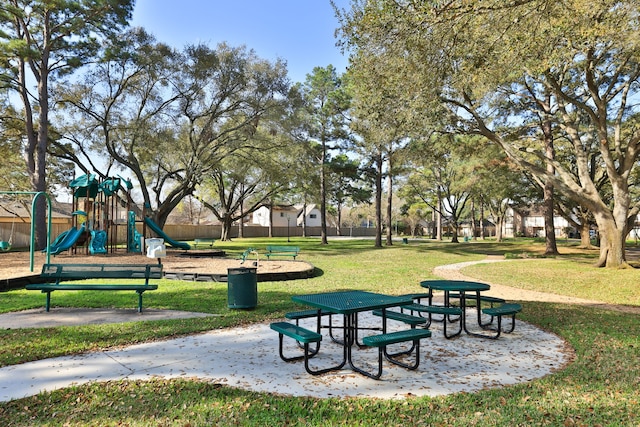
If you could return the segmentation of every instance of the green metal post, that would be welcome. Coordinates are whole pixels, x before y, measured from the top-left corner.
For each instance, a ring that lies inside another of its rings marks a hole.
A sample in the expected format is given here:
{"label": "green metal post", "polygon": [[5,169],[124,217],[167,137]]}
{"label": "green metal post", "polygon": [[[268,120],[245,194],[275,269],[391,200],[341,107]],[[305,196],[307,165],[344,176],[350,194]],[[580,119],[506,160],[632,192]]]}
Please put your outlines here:
{"label": "green metal post", "polygon": [[47,218],[48,216],[47,231],[46,254],[46,263],[50,263],[50,253],[51,231],[51,212],[52,212],[50,196],[45,192],[9,191],[0,191],[0,194],[25,195],[33,195],[32,203],[31,218],[30,254],[30,271],[34,271],[35,231],[35,208],[38,197],[45,196],[47,203],[48,209]]}
{"label": "green metal post", "polygon": [[48,219],[47,230],[46,253],[46,263],[49,264],[50,262],[50,253],[51,231],[51,215],[52,211],[50,198],[48,194],[44,192],[37,192],[33,198],[32,203],[32,210],[31,215],[32,219],[31,224],[30,257],[30,271],[33,272],[34,270],[35,230],[35,211],[37,199],[41,196],[44,195],[47,202],[48,210],[47,215]]}

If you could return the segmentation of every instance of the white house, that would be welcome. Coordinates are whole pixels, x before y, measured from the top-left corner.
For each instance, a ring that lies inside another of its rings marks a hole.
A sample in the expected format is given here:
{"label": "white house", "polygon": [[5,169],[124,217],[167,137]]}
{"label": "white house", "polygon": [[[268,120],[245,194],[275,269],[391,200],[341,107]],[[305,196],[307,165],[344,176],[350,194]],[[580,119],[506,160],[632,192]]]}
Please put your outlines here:
{"label": "white house", "polygon": [[[544,217],[541,208],[534,208],[529,208],[517,209],[509,208],[507,212],[503,227],[503,237],[523,236],[532,237],[545,237],[545,226]],[[554,215],[554,225],[556,237],[566,237],[566,229],[573,228],[565,218],[558,215]]]}
{"label": "white house", "polygon": [[274,227],[298,226],[302,226],[304,216],[306,216],[306,224],[310,227],[317,227],[321,225],[320,218],[320,211],[313,205],[308,205],[305,212],[303,214],[303,205],[273,205],[273,214],[271,217],[269,206],[262,206],[253,213],[253,224],[268,227],[270,224],[270,218],[272,218]]}
{"label": "white house", "polygon": [[[321,227],[321,221],[320,212],[314,203],[306,206],[306,212],[304,213],[304,217],[306,217],[306,225],[309,227]],[[299,211],[297,221],[297,226],[303,226],[303,205],[297,205]]]}

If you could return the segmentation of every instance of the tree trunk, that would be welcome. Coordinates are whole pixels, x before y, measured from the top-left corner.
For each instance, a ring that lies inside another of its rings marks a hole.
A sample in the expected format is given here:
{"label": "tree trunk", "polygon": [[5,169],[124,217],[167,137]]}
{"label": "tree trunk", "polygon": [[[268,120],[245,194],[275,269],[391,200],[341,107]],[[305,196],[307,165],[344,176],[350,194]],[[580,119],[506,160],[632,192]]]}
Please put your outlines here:
{"label": "tree trunk", "polygon": [[438,228],[436,224],[437,224],[437,219],[438,219],[436,210],[432,210],[432,220],[431,237],[433,240],[437,239],[437,230]]}
{"label": "tree trunk", "polygon": [[342,204],[339,202],[337,206],[337,225],[336,230],[337,236],[341,236],[342,235],[341,230],[341,223],[342,221],[341,216],[342,218],[341,212]]}
{"label": "tree trunk", "polygon": [[475,199],[472,199],[471,202],[472,203],[471,208],[471,230],[472,236],[470,237],[474,240],[477,240],[476,231],[477,225],[476,216]]}
{"label": "tree trunk", "polygon": [[221,241],[229,241],[231,240],[230,235],[232,224],[232,220],[231,216],[227,215],[223,218],[221,230]]}
{"label": "tree trunk", "polygon": [[443,237],[442,228],[442,206],[441,193],[439,189],[437,194],[438,200],[438,208],[436,212],[436,240],[441,241],[442,241]]}
{"label": "tree trunk", "polygon": [[502,240],[502,233],[504,218],[502,217],[498,217],[496,223],[496,242],[501,242]]}
{"label": "tree trunk", "polygon": [[375,205],[376,225],[375,223],[376,230],[375,243],[375,247],[382,247],[382,207],[381,203],[382,199],[382,189],[383,165],[382,156],[379,152],[376,158],[376,167],[375,190]]}
{"label": "tree trunk", "polygon": [[625,251],[627,231],[626,220],[621,221],[615,221],[614,217],[600,212],[594,212],[594,216],[597,224],[600,237],[600,255],[596,265],[597,267],[618,268],[625,268],[629,267],[626,261]]}
{"label": "tree trunk", "polygon": [[485,203],[481,202],[480,207],[480,239],[483,240],[485,239],[485,235],[484,220],[485,222],[484,213],[484,204]]}
{"label": "tree trunk", "polygon": [[590,249],[594,247],[591,245],[590,226],[589,222],[586,220],[580,224],[580,237],[581,241],[580,246],[582,248]]}
{"label": "tree trunk", "polygon": [[306,214],[307,206],[306,199],[303,204],[302,224],[302,235],[303,237],[307,237],[307,218]]}
{"label": "tree trunk", "polygon": [[[558,251],[555,233],[554,214],[554,186],[550,181],[546,181],[543,188],[544,204],[543,211],[545,226],[545,243],[546,241],[545,255],[559,255]],[[555,159],[555,152],[551,121],[546,115],[542,125],[545,148],[545,157],[548,159],[546,167],[547,172],[552,176],[555,172],[555,168],[551,162]],[[547,95],[546,105],[550,105],[551,101],[551,96]]]}
{"label": "tree trunk", "polygon": [[326,155],[327,149],[326,144],[323,140],[322,147],[322,154],[320,176],[320,192],[321,204],[320,208],[321,214],[321,245],[328,245],[327,234],[326,203],[326,160]]}
{"label": "tree trunk", "polygon": [[[244,199],[241,199],[240,204],[240,215],[238,231],[238,238],[243,238],[244,236],[244,215],[245,217],[244,210]],[[243,183],[241,186],[241,194],[244,194],[244,190],[245,190]]]}
{"label": "tree trunk", "polygon": [[[25,150],[25,160],[32,190],[36,192],[43,192],[47,191],[46,180],[46,153],[48,142],[48,77],[47,58],[43,58],[43,63],[40,69],[40,75],[38,81],[39,113],[37,130],[34,120],[34,115],[27,85],[26,65],[24,60],[19,61],[19,72],[18,83],[20,87],[19,93],[23,103],[27,146]],[[47,231],[46,224],[46,201],[41,197],[36,201],[34,222],[35,228],[35,250],[41,250],[45,248]]]}
{"label": "tree trunk", "polygon": [[389,159],[387,181],[387,201],[386,214],[387,220],[386,241],[386,245],[389,246],[393,245],[392,238],[392,233],[393,229],[392,224],[392,208],[393,188],[392,190],[393,181],[391,171],[391,159]]}
{"label": "tree trunk", "polygon": [[544,203],[543,210],[545,230],[545,243],[546,241],[545,255],[558,255],[559,253],[557,247],[555,232],[554,213],[554,186],[550,183],[546,183],[544,187]]}
{"label": "tree trunk", "polygon": [[457,217],[453,216],[452,215],[451,223],[453,228],[452,237],[452,243],[459,243],[458,234],[459,230],[459,226]]}
{"label": "tree trunk", "polygon": [[268,233],[268,237],[271,238],[273,237],[273,202],[271,201],[269,205],[269,218]]}

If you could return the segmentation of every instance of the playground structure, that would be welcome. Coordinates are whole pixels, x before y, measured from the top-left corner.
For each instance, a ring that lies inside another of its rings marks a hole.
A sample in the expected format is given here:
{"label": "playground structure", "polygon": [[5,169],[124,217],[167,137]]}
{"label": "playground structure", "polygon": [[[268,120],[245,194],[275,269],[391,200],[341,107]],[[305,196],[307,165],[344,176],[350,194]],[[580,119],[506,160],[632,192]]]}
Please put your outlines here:
{"label": "playground structure", "polygon": [[[35,203],[40,196],[45,196],[48,207],[48,219],[46,247],[41,251],[47,253],[47,263],[51,254],[56,255],[66,251],[76,252],[83,250],[91,255],[113,253],[120,243],[118,227],[126,227],[126,251],[130,253],[143,253],[145,237],[148,230],[164,240],[171,247],[186,250],[192,249],[189,244],[172,239],[152,219],[143,214],[139,221],[132,207],[131,182],[120,177],[99,180],[92,174],[86,174],[70,182],[69,186],[73,191],[71,228],[63,231],[51,242],[51,201],[48,194],[41,192],[26,192],[0,191],[0,195],[27,195],[33,197],[31,218],[35,217]],[[19,217],[15,212],[10,232],[4,231],[0,236],[0,252],[12,251],[15,223]],[[31,220],[30,250],[33,252],[35,245],[35,221]],[[31,260],[31,271],[33,271],[33,254]],[[138,232],[141,224],[143,233]]]}
{"label": "playground structure", "polygon": [[187,250],[191,250],[191,246],[185,242],[180,242],[176,241],[168,236],[151,218],[145,216],[144,222],[155,234],[164,239],[165,243],[166,243],[175,248]]}
{"label": "playground structure", "polygon": [[[77,251],[79,247],[84,247],[89,254],[103,254],[116,251],[118,243],[118,227],[124,225],[122,218],[126,218],[126,251],[132,253],[142,253],[144,249],[144,243],[147,227],[172,247],[187,250],[191,248],[187,243],[175,241],[165,234],[161,228],[150,218],[144,216],[143,220],[138,221],[131,205],[131,182],[121,177],[109,178],[99,181],[91,174],[86,174],[72,181],[69,185],[73,190],[73,215],[72,228],[57,237],[50,249],[54,255],[66,250]],[[142,234],[137,227],[138,223],[142,223]],[[126,214],[121,212],[122,207],[126,210]]]}
{"label": "playground structure", "polygon": [[[76,251],[82,246],[91,254],[104,254],[115,249],[116,243],[115,236],[117,227],[118,209],[121,200],[117,192],[130,188],[130,184],[122,185],[124,180],[120,178],[108,178],[100,181],[92,174],[86,174],[71,181],[69,185],[73,192],[72,203],[72,228],[58,236],[50,248],[52,254],[57,254],[67,250]],[[128,191],[126,196],[127,204],[130,199]],[[113,236],[111,242],[107,241],[109,235]]]}

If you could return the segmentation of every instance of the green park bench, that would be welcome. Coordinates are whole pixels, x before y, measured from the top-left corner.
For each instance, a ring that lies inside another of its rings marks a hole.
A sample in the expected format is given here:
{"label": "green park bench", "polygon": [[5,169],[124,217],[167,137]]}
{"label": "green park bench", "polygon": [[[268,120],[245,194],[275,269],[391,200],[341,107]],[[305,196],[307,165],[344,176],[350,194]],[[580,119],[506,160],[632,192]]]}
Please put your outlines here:
{"label": "green park bench", "polygon": [[215,239],[213,238],[198,238],[194,239],[194,248],[197,249],[198,245],[202,245],[209,246],[209,248],[212,248],[215,241]]}
{"label": "green park bench", "polygon": [[300,248],[295,246],[266,246],[266,256],[269,261],[271,256],[290,256],[295,260],[300,251]]}
{"label": "green park bench", "polygon": [[[47,294],[45,308],[48,313],[50,309],[50,301],[51,293],[55,291],[85,290],[96,291],[135,291],[138,295],[138,312],[142,312],[142,294],[147,291],[155,290],[159,287],[154,284],[149,284],[149,279],[163,279],[162,264],[45,264],[39,277],[46,282],[25,285],[27,290],[38,290]],[[120,279],[139,279],[145,283],[119,284],[91,283],[67,283],[89,279],[113,280]]]}

